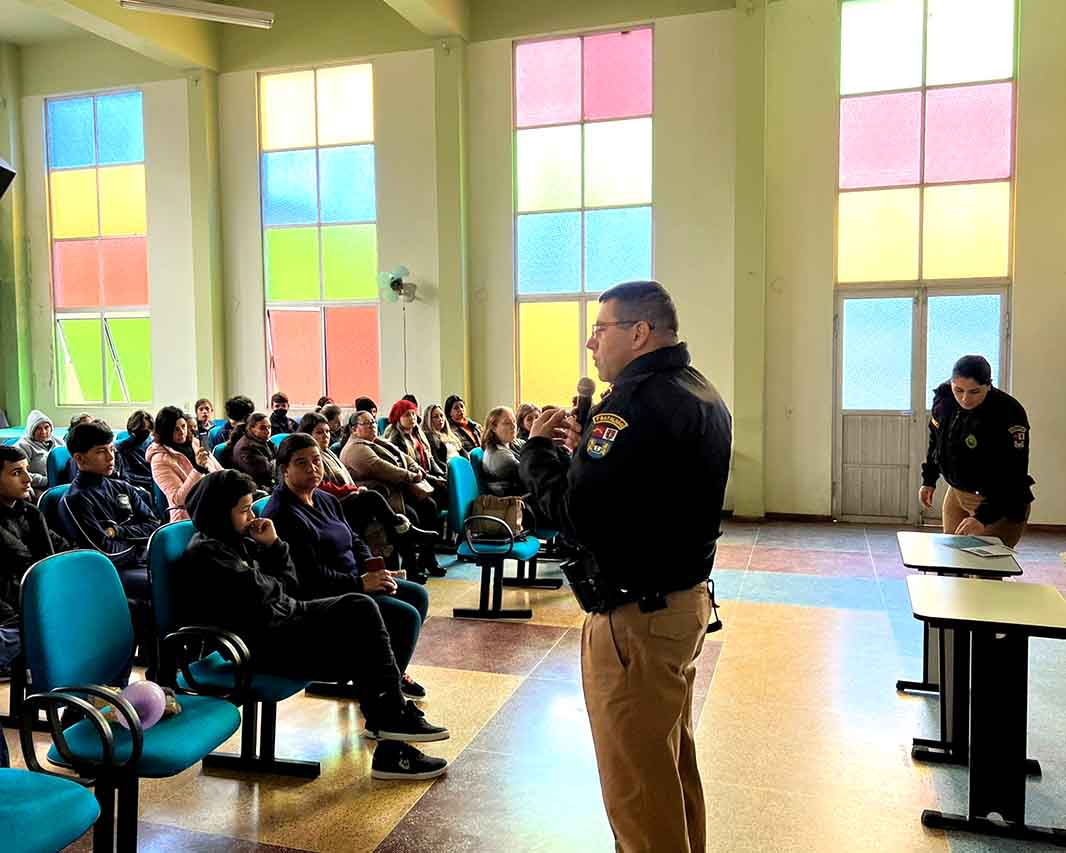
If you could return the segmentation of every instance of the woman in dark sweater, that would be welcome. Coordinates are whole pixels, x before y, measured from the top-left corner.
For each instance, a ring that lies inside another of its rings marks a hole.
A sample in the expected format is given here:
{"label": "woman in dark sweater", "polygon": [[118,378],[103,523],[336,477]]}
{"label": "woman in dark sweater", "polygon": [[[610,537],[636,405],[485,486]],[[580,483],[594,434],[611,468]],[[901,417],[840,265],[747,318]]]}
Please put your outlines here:
{"label": "woman in dark sweater", "polygon": [[294,566],[288,545],[278,536],[270,518],[256,519],[251,509],[255,482],[237,471],[220,471],[205,476],[188,495],[186,505],[197,531],[187,546],[179,574],[184,584],[177,597],[183,624],[209,624],[234,632],[250,647],[258,672],[275,672],[298,678],[341,682],[354,681],[369,732],[382,741],[375,753],[372,774],[375,778],[426,779],[442,774],[447,762],[426,756],[406,743],[447,739],[448,730],[429,724],[419,710],[403,697],[399,670],[377,603],[369,596],[354,592],[319,598],[310,597]]}
{"label": "woman in dark sweater", "polygon": [[269,491],[273,488],[275,480],[275,449],[270,440],[271,432],[270,421],[264,413],[254,413],[248,417],[244,433],[233,447],[233,467],[251,477],[259,488]]}
{"label": "woman in dark sweater", "polygon": [[[262,515],[272,520],[278,533],[288,544],[302,583],[313,596],[361,592],[375,599],[388,630],[399,670],[405,673],[415,648],[422,624],[428,614],[428,595],[425,588],[387,570],[381,558],[374,558],[363,541],[353,534],[338,500],[318,488],[322,481],[321,452],[316,441],[306,434],[296,433],[282,441],[278,456],[281,477]],[[425,690],[405,674],[402,688],[406,695],[418,698],[425,696]]]}

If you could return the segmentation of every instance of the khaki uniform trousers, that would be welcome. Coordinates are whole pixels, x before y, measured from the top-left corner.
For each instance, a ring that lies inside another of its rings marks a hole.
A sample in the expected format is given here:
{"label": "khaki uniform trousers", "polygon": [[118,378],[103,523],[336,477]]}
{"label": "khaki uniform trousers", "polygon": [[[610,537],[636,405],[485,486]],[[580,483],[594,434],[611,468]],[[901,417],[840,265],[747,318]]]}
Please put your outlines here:
{"label": "khaki uniform trousers", "polygon": [[705,804],[696,759],[692,713],[695,661],[702,650],[711,610],[706,583],[667,595],[668,608],[644,614],[634,602],[605,613],[587,615],[583,627],[581,660],[583,689],[592,732],[603,798],[618,852],[629,853],[702,853],[705,849]]}
{"label": "khaki uniform trousers", "polygon": [[[949,485],[946,491],[942,506],[942,520],[944,534],[954,534],[959,524],[965,519],[974,515],[984,500],[983,496],[954,488]],[[1025,517],[1022,521],[1014,521],[1002,518],[987,526],[983,534],[1000,538],[1007,547],[1013,548],[1019,541],[1026,526],[1031,507],[1030,503],[1026,508]]]}

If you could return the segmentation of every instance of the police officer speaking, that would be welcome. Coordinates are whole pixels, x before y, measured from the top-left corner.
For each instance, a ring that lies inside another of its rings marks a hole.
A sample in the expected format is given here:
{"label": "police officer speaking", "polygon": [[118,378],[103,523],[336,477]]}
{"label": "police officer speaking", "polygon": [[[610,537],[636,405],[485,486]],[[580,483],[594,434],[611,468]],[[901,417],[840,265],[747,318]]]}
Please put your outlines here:
{"label": "police officer speaking", "polygon": [[950,382],[944,382],[935,390],[929,426],[929,442],[926,460],[922,467],[922,485],[919,491],[919,501],[930,509],[937,480],[942,473],[948,484],[942,507],[943,531],[948,534],[997,536],[1009,547],[1016,545],[1023,533],[1034,497],[1030,487],[1034,482],[1028,472],[1029,450],[1029,425],[1025,410],[1014,397],[992,386],[991,366],[981,355],[966,355],[955,363]]}
{"label": "police officer speaking", "polygon": [[[605,805],[618,850],[628,853],[694,853],[705,849],[705,805],[696,761],[692,719],[693,681],[713,607],[707,583],[713,563],[730,457],[732,417],[714,388],[691,366],[687,345],[678,342],[678,314],[667,291],[658,282],[627,282],[604,291],[588,343],[600,377],[611,388],[581,429],[565,409],[546,412],[536,420],[521,456],[521,473],[539,508],[584,555],[566,569],[572,588],[585,611],[581,657],[582,679]],[[554,445],[564,444],[573,451],[572,459]]]}

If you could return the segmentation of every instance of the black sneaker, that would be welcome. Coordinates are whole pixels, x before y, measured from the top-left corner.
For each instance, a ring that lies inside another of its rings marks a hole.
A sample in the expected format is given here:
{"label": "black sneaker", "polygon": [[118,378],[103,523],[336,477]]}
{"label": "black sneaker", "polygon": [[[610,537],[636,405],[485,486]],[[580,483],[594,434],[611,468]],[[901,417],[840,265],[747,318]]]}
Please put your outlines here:
{"label": "black sneaker", "polygon": [[401,680],[401,690],[404,695],[412,699],[423,699],[426,695],[426,691],[424,687],[414,680],[406,673],[404,673]]}
{"label": "black sneaker", "polygon": [[434,531],[419,528],[412,525],[406,532],[400,535],[405,537],[413,544],[419,545],[434,546],[438,542],[440,538],[439,534]]}
{"label": "black sneaker", "polygon": [[366,735],[369,739],[388,740],[419,743],[444,740],[449,738],[450,734],[447,728],[433,725],[426,721],[424,713],[409,700],[404,703],[403,710],[390,719],[381,720],[375,727],[367,726]]}
{"label": "black sneaker", "polygon": [[389,744],[382,744],[374,751],[371,778],[383,780],[425,780],[435,778],[445,773],[448,765],[445,759],[427,756],[415,747],[402,743],[395,749],[388,748]]}

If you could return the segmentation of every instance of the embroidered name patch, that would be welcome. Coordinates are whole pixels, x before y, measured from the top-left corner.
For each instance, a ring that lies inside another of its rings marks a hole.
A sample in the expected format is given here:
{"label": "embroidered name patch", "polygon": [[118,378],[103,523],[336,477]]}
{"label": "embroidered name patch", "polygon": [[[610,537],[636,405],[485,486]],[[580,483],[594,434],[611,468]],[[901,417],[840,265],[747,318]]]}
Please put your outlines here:
{"label": "embroidered name patch", "polygon": [[586,444],[586,452],[591,459],[601,459],[606,456],[621,431],[628,427],[627,421],[616,415],[609,413],[600,413],[592,418],[592,428]]}
{"label": "embroidered name patch", "polygon": [[1014,449],[1022,449],[1025,447],[1027,427],[1021,425],[1017,425],[1009,428],[1008,431],[1011,435],[1013,442]]}

